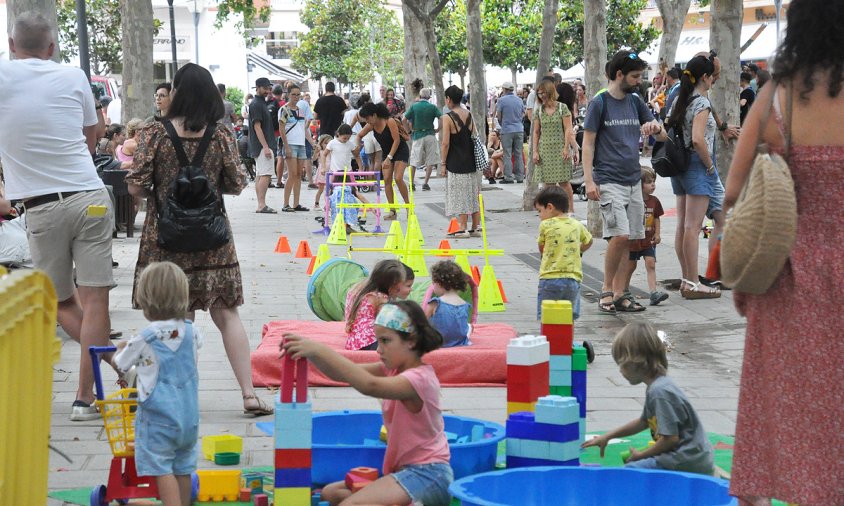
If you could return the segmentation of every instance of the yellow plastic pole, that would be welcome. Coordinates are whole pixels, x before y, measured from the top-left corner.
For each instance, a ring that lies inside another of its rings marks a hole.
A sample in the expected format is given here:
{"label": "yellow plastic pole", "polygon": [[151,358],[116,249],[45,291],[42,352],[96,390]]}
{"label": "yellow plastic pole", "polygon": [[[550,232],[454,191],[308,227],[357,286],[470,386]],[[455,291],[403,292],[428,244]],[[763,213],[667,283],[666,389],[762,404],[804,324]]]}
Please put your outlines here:
{"label": "yellow plastic pole", "polygon": [[[479,194],[479,202],[481,223],[482,233],[482,238],[483,250],[486,251],[488,250],[487,234],[487,230],[485,224],[485,211],[484,204],[483,195]],[[488,253],[485,257],[485,265],[489,265],[489,256]]]}

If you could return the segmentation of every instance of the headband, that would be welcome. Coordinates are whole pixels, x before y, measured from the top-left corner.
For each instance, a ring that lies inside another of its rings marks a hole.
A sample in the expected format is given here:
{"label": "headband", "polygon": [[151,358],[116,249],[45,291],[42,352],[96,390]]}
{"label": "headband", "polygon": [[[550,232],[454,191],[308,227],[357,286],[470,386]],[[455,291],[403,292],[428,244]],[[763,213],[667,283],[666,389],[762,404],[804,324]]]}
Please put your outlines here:
{"label": "headband", "polygon": [[385,304],[380,310],[375,320],[375,324],[397,331],[409,334],[415,332],[415,327],[412,322],[409,315],[395,304]]}
{"label": "headband", "polygon": [[689,70],[685,70],[684,69],[683,74],[688,76],[689,78],[691,83],[694,84],[696,83],[696,80]]}

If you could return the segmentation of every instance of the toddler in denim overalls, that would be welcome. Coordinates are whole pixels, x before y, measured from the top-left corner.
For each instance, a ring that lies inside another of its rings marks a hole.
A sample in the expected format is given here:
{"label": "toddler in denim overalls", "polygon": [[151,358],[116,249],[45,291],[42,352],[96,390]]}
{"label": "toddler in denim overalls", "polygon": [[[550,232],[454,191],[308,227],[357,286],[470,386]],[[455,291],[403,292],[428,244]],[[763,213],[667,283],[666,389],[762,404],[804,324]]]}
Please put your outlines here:
{"label": "toddler in denim overalls", "polygon": [[201,342],[201,337],[191,321],[183,319],[187,311],[188,295],[187,278],[178,266],[168,262],[152,263],[142,272],[135,296],[151,324],[120,346],[112,361],[118,370],[127,371],[134,366],[136,371],[139,403],[135,421],[135,460],[139,476],[156,476],[160,497],[165,505],[190,505],[191,475],[196,469],[199,414],[198,403],[197,350]]}
{"label": "toddler in denim overalls", "polygon": [[443,337],[443,348],[448,347],[470,345],[469,336],[471,332],[470,317],[472,310],[472,306],[461,298],[460,293],[469,287],[469,278],[454,261],[442,261],[433,265],[431,269],[431,277],[434,297],[430,298],[425,309],[425,313],[431,324]]}

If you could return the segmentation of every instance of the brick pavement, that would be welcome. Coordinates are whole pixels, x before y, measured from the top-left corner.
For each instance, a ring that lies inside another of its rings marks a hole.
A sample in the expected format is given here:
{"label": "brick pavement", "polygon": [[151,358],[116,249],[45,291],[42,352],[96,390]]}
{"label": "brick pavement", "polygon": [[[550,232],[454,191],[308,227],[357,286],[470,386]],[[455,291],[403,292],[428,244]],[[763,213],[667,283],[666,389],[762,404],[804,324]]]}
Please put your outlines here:
{"label": "brick pavement", "polygon": [[[729,291],[719,300],[685,301],[675,290],[663,305],[637,314],[606,315],[599,313],[594,302],[582,301],[582,315],[576,325],[575,339],[592,341],[598,354],[588,373],[588,429],[606,430],[640,415],[645,387],[627,385],[608,353],[613,334],[631,320],[646,319],[668,334],[675,347],[669,355],[670,373],[690,397],[708,431],[730,434],[734,432],[744,328],[744,321],[735,313]],[[246,303],[240,310],[253,350],[259,342],[262,324],[271,319],[315,319],[305,302],[306,261],[272,252],[280,234],[286,234],[294,250],[300,239],[309,239],[313,251],[323,238],[310,234],[318,228],[313,212],[270,215],[255,215],[255,194],[250,185],[241,196],[226,198],[243,275]],[[498,278],[503,282],[509,301],[506,313],[480,314],[480,322],[501,321],[512,325],[521,333],[538,333],[534,298],[538,277],[535,239],[539,219],[535,212],[514,211],[521,204],[521,185],[504,185],[484,192],[490,248],[505,248],[507,256],[491,258]],[[69,422],[69,414],[76,387],[79,346],[66,340],[54,374],[52,443],[75,458],[72,465],[51,453],[49,486],[50,490],[105,483],[111,454],[100,421]],[[255,420],[242,416],[240,396],[218,334],[207,314],[200,312],[197,322],[207,339],[199,359],[200,385],[201,435],[225,432],[244,436],[243,465],[270,465],[272,440],[256,431]],[[146,324],[140,312],[131,309],[130,298],[139,234],[130,240],[122,237],[114,242],[114,257],[121,265],[114,270],[118,286],[111,293],[112,326],[128,336]],[[443,408],[451,413],[502,422],[505,418],[505,390],[501,388],[444,388]],[[444,179],[431,179],[432,192],[416,192],[418,214],[427,245],[435,247],[443,237],[448,222],[442,213]],[[352,409],[378,409],[378,403],[348,388],[311,388],[315,410]],[[679,278],[679,268],[672,246],[676,217],[663,217],[662,243],[658,248],[657,279]],[[600,239],[584,256],[584,298],[594,301],[599,290],[605,245]],[[657,194],[666,209],[675,207],[668,180],[659,179]],[[282,190],[269,189],[268,205],[281,209]],[[647,289],[643,266],[633,277],[634,288]],[[457,239],[460,246],[480,247],[481,239]],[[355,258],[370,266],[379,256],[363,253]],[[586,202],[575,201],[576,216],[586,218]],[[302,204],[312,205],[314,190],[303,189]],[[264,388],[259,394],[269,402],[273,394]],[[701,242],[701,263],[705,262],[705,242]],[[113,385],[113,374],[108,373],[107,385]],[[206,461],[200,460],[200,467],[214,467]],[[340,248],[333,247],[335,257],[343,254]]]}

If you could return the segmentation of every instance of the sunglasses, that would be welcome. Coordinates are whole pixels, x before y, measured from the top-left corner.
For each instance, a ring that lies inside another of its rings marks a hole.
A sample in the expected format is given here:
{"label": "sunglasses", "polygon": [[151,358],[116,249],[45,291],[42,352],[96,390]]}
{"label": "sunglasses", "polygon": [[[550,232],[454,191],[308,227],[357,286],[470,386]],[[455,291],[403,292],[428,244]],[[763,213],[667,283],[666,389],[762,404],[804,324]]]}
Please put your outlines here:
{"label": "sunglasses", "polygon": [[638,57],[637,53],[633,52],[631,52],[628,56],[629,59],[634,60],[638,59]]}

